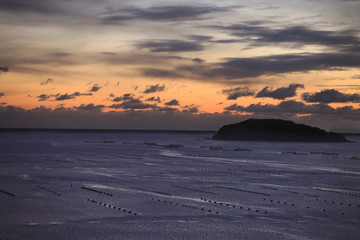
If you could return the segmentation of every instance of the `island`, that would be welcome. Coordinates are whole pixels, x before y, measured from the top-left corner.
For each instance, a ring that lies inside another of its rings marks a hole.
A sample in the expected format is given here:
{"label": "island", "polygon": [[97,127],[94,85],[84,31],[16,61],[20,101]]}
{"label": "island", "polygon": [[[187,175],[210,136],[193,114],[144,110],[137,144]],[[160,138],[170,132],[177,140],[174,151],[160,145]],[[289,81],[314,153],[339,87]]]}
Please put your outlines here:
{"label": "island", "polygon": [[344,136],[340,134],[332,132],[328,132],[322,129],[316,127],[312,127],[304,124],[298,124],[291,121],[278,119],[254,119],[252,118],[239,123],[226,125],[220,128],[217,133],[213,137],[214,140],[233,140],[256,141],[263,141],[310,142],[348,142]]}

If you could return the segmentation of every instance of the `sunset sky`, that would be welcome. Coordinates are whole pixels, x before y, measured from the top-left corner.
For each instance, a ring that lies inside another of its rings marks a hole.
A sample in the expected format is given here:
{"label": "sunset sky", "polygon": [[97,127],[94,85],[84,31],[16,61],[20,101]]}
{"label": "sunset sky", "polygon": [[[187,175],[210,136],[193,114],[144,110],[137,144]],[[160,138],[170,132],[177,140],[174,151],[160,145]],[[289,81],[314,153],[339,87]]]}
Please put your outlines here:
{"label": "sunset sky", "polygon": [[225,124],[237,122],[251,117],[260,118],[281,118],[341,132],[360,132],[360,0],[301,0],[208,1],[103,0],[0,0],[0,128],[18,127],[23,128],[86,128],[215,130]]}

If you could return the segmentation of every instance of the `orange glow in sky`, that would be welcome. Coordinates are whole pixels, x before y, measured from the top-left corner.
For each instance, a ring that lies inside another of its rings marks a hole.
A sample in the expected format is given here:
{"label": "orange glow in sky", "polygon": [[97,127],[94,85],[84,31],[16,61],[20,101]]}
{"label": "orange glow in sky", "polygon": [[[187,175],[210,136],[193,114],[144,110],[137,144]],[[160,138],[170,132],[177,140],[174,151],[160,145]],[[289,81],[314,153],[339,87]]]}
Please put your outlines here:
{"label": "orange glow in sky", "polygon": [[[281,1],[275,0],[268,3],[261,1],[252,1],[239,4],[235,1],[200,1],[196,3],[183,1],[110,1],[98,2],[81,0],[74,2],[52,0],[27,2],[15,0],[3,4],[0,10],[0,27],[2,35],[0,50],[0,127],[82,127],[77,116],[85,113],[90,119],[111,119],[91,125],[89,120],[88,128],[139,128],[216,129],[223,122],[230,122],[249,117],[289,119],[339,131],[360,132],[360,37],[358,32],[360,20],[358,12],[360,1]],[[141,116],[147,124],[140,126],[131,123],[134,116]],[[58,121],[48,122],[51,114],[58,114]],[[31,124],[21,119],[33,118]],[[210,124],[200,124],[206,120]]]}

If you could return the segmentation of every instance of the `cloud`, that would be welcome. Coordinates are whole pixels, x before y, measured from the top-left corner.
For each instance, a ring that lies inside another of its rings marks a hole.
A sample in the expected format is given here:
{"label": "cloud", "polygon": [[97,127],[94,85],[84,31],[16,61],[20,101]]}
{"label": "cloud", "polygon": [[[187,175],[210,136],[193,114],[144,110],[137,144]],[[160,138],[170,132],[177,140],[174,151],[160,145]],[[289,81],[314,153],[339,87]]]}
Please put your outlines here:
{"label": "cloud", "polygon": [[92,96],[92,93],[82,93],[76,92],[72,94],[64,93],[66,94],[59,94],[61,93],[55,94],[42,94],[36,97],[36,98],[40,99],[37,101],[45,101],[51,99],[49,100],[60,101],[72,99],[75,99],[76,97],[83,96]]}
{"label": "cloud", "polygon": [[325,116],[320,114],[306,116],[298,118],[295,113],[287,114],[286,111],[260,112],[244,116],[228,112],[220,113],[200,113],[196,114],[188,112],[170,111],[143,110],[135,111],[112,111],[108,112],[90,111],[84,111],[78,108],[58,108],[53,110],[43,107],[27,110],[12,106],[0,106],[0,128],[62,128],[85,129],[161,129],[184,130],[216,130],[225,124],[238,122],[252,117],[267,118],[271,117],[288,119],[303,123],[307,123],[311,125],[338,131],[356,132],[360,132],[359,124],[360,118],[359,109],[354,109],[350,107],[338,109],[333,109],[332,113]]}
{"label": "cloud", "polygon": [[334,108],[324,103],[308,105],[294,100],[290,100],[288,101],[283,101],[277,105],[267,104],[264,105],[259,103],[257,104],[252,104],[246,107],[240,105],[234,104],[223,109],[227,111],[242,112],[250,113],[256,116],[264,116],[282,118],[290,117],[294,117],[300,114],[319,116],[320,121],[325,121],[327,117],[340,120],[342,119],[346,119],[354,121],[360,121],[360,109],[356,109],[351,106],[340,107],[338,108]]}
{"label": "cloud", "polygon": [[40,83],[40,85],[46,85],[54,82],[53,79],[49,78],[45,81]]}
{"label": "cloud", "polygon": [[[114,104],[108,107],[110,108],[117,109],[121,109],[133,111],[136,110],[143,110],[161,112],[171,112],[178,111],[178,109],[176,108],[168,107],[171,106],[179,105],[178,101],[174,99],[171,101],[167,103],[165,103],[166,107],[160,107],[155,104],[150,104],[142,102],[140,99],[129,99],[119,104]],[[160,98],[155,98],[153,97],[148,99],[144,101],[150,101],[155,102],[159,101],[160,103]]]}
{"label": "cloud", "polygon": [[178,78],[183,77],[174,71],[165,70],[152,68],[144,68],[143,70],[142,68],[143,75],[150,77],[161,78]]}
{"label": "cloud", "polygon": [[147,87],[144,92],[144,93],[148,94],[146,93],[151,93],[164,91],[165,87],[165,85],[159,86],[161,85],[157,84],[155,85],[151,85],[147,86]]}
{"label": "cloud", "polygon": [[192,61],[196,63],[202,63],[206,61],[200,58],[193,58]]}
{"label": "cloud", "polygon": [[337,102],[339,103],[352,102],[359,103],[360,101],[360,94],[348,94],[342,93],[337,90],[333,89],[328,89],[330,90],[324,90],[320,92],[312,93],[304,93],[302,96],[303,100],[307,102],[316,103],[314,102],[323,103],[333,103]]}
{"label": "cloud", "polygon": [[296,94],[296,90],[299,88],[304,88],[304,85],[302,84],[291,84],[287,87],[283,87],[273,90],[271,90],[269,86],[267,86],[257,93],[256,98],[261,98],[266,97],[275,99],[279,99],[283,100],[290,97],[294,97]]}
{"label": "cloud", "polygon": [[[129,53],[123,52],[120,54],[105,54],[101,53],[97,56],[96,60],[102,61],[108,64],[117,65],[115,66],[122,65],[128,65],[135,66],[133,65],[148,66],[154,66],[161,65],[166,66],[170,62],[177,61],[175,62],[186,60],[184,61],[189,61],[189,59],[184,57],[169,55],[155,55],[151,52],[144,52],[136,51]],[[142,42],[140,43],[146,43]]]}
{"label": "cloud", "polygon": [[233,24],[235,25],[223,26],[212,26],[212,28],[230,31],[233,36],[244,38],[243,40],[250,42],[252,46],[268,44],[291,43],[295,45],[319,45],[337,47],[349,47],[349,45],[354,47],[360,44],[359,38],[356,35],[356,31],[334,31],[314,30],[304,26],[294,26],[281,29],[275,29],[252,24]]}
{"label": "cloud", "polygon": [[96,105],[92,103],[86,105],[84,104],[79,105],[81,106],[75,107],[74,108],[74,109],[84,111],[100,111],[106,106],[104,105]]}
{"label": "cloud", "polygon": [[161,100],[159,96],[157,98],[153,97],[148,98],[144,101],[149,101],[161,103]]}
{"label": "cloud", "polygon": [[88,91],[91,92],[96,92],[102,88],[103,87],[98,86],[98,84],[94,84],[94,86]]}
{"label": "cloud", "polygon": [[203,41],[207,42],[211,41],[213,38],[212,36],[202,35],[190,35],[186,37],[190,38],[189,39],[200,42],[205,42]]}
{"label": "cloud", "polygon": [[204,47],[200,44],[196,42],[191,41],[177,40],[150,40],[152,41],[147,41],[137,44],[137,47],[142,48],[149,49],[151,53],[152,52],[181,52],[196,51],[200,51],[204,49]]}
{"label": "cloud", "polygon": [[82,93],[76,92],[72,94],[69,94],[67,93],[60,95],[58,93],[55,99],[55,101],[61,101],[66,100],[73,99],[80,96],[92,96],[92,93]]}
{"label": "cloud", "polygon": [[360,67],[360,54],[348,52],[344,53],[314,53],[292,54],[273,55],[247,58],[228,58],[221,62],[196,65],[193,64],[189,65],[184,64],[176,67],[163,73],[161,72],[153,74],[150,72],[143,72],[145,76],[157,78],[163,78],[164,76],[171,77],[192,79],[200,81],[227,82],[239,83],[240,78],[242,83],[254,83],[254,80],[249,79],[264,76],[275,76],[281,74],[296,73],[300,72],[305,73],[312,71],[346,70],[348,68],[356,68]]}
{"label": "cloud", "polygon": [[131,99],[126,101],[125,101],[119,104],[114,104],[108,107],[116,109],[132,110],[147,109],[153,109],[158,107],[156,105],[143,103],[141,100],[137,99]]}
{"label": "cloud", "polygon": [[297,72],[306,72],[314,70],[330,70],[334,68],[351,67],[360,67],[360,55],[349,53],[317,53],[311,54],[294,54],[274,55],[261,57],[247,58],[235,58],[229,59],[222,63],[218,63],[217,67],[210,69],[207,75],[213,75],[232,79],[254,77],[265,75],[273,75]]}
{"label": "cloud", "polygon": [[38,96],[35,98],[39,98],[38,102],[39,101],[45,101],[54,96],[56,95],[52,95],[42,94]]}
{"label": "cloud", "polygon": [[67,57],[72,55],[71,53],[63,52],[55,52],[53,53],[49,53],[50,58],[51,57],[60,58]]}
{"label": "cloud", "polygon": [[246,87],[236,87],[238,88],[234,88],[226,89],[222,90],[222,93],[228,95],[227,99],[230,100],[235,100],[240,97],[247,96],[252,96],[256,93],[255,92]]}
{"label": "cloud", "polygon": [[5,95],[5,93],[1,92],[0,93],[0,97],[6,96]]}
{"label": "cloud", "polygon": [[103,24],[121,24],[127,21],[133,20],[160,21],[179,21],[194,20],[198,20],[204,15],[219,12],[229,11],[230,8],[212,6],[204,5],[200,6],[182,5],[174,5],[172,6],[157,6],[146,8],[131,7],[108,11],[102,19],[101,19]]}
{"label": "cloud", "polygon": [[197,107],[189,107],[186,109],[182,110],[182,112],[193,113],[198,113],[199,112],[199,108]]}
{"label": "cloud", "polygon": [[117,102],[125,101],[129,100],[133,100],[135,95],[131,93],[128,93],[124,94],[120,97],[116,97],[110,101]]}
{"label": "cloud", "polygon": [[63,11],[59,6],[58,1],[54,0],[34,0],[30,1],[16,0],[1,0],[0,3],[0,11],[3,11],[17,13],[33,13],[54,14],[58,14],[63,12]]}
{"label": "cloud", "polygon": [[0,74],[4,72],[8,72],[9,71],[8,67],[6,67],[0,66]]}
{"label": "cloud", "polygon": [[166,106],[178,106],[179,105],[179,101],[175,99],[173,99],[170,101],[165,103]]}
{"label": "cloud", "polygon": [[165,107],[158,107],[153,109],[154,111],[163,112],[175,112],[179,110],[177,108]]}

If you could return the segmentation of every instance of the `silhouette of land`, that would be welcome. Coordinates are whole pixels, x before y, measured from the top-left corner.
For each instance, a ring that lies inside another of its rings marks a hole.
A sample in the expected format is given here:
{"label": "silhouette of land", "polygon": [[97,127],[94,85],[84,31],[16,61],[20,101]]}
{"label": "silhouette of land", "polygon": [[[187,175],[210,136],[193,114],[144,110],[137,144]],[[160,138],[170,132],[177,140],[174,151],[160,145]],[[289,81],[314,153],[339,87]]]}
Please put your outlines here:
{"label": "silhouette of land", "polygon": [[248,120],[234,124],[226,125],[220,128],[217,133],[213,137],[214,140],[236,140],[259,141],[280,141],[303,142],[347,142],[347,139],[343,135],[332,132],[328,132],[322,129],[302,124],[297,124],[291,121],[276,119],[248,119]]}

